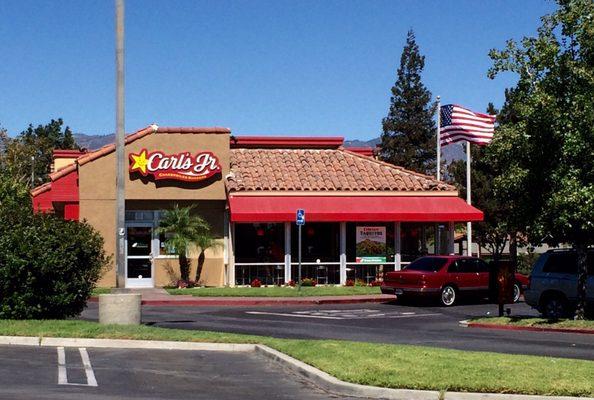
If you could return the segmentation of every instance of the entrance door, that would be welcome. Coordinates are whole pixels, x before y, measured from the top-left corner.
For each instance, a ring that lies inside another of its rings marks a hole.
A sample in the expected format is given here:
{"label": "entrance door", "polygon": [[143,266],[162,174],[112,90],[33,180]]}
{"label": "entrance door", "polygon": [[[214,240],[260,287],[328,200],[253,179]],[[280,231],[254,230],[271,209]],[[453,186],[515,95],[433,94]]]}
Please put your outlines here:
{"label": "entrance door", "polygon": [[154,286],[153,275],[153,229],[152,224],[131,224],[126,226],[126,287],[133,288],[149,288]]}

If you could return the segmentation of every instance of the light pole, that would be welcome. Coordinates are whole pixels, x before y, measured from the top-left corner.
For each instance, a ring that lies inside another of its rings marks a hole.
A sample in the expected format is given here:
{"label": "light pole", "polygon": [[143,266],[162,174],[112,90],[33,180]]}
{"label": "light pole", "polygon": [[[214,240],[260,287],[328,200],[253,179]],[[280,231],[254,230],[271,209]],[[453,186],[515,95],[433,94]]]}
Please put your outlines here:
{"label": "light pole", "polygon": [[125,203],[124,144],[125,127],[124,122],[124,0],[115,0],[116,12],[116,266],[117,272],[116,285],[119,289],[125,287],[125,259],[124,255],[125,239]]}

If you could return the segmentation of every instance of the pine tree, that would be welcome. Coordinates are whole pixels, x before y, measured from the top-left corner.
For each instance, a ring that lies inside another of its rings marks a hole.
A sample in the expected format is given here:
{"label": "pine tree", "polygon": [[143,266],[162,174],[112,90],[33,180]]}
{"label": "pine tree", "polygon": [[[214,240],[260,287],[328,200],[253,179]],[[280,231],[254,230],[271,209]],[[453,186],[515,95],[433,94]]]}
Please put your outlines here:
{"label": "pine tree", "polygon": [[401,56],[400,66],[397,72],[397,79],[391,90],[392,94],[388,116],[382,120],[383,130],[381,138],[381,149],[380,156],[383,160],[402,167],[426,174],[434,174],[436,162],[436,126],[433,118],[437,105],[431,101],[432,94],[422,83],[421,76],[425,63],[425,57],[420,54],[414,33],[411,29],[407,35],[406,43]]}

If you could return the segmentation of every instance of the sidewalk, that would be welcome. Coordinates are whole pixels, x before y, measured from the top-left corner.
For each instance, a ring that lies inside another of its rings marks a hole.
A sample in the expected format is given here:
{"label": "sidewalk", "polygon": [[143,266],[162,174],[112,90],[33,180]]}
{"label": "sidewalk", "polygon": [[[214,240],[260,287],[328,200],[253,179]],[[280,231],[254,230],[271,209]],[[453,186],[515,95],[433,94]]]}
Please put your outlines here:
{"label": "sidewalk", "polygon": [[[141,293],[142,297],[142,304],[152,306],[259,306],[290,305],[331,304],[376,303],[392,301],[396,297],[389,295],[360,295],[338,296],[314,296],[292,297],[199,297],[188,295],[171,295],[165,289],[128,289],[124,291],[127,293]],[[99,297],[91,297],[90,302],[97,302]]]}

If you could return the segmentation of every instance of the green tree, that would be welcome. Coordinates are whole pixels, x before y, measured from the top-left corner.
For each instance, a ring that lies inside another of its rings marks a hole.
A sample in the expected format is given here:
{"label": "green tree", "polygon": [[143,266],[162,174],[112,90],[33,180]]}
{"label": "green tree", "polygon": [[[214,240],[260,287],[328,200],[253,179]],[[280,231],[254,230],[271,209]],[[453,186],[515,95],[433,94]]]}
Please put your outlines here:
{"label": "green tree", "polygon": [[524,218],[531,243],[544,241],[551,245],[570,242],[578,253],[578,302],[575,318],[584,319],[587,275],[586,249],[594,243],[594,101],[594,3],[590,0],[557,0],[558,8],[554,13],[544,16],[536,37],[524,37],[520,43],[510,40],[504,50],[491,50],[493,65],[488,74],[492,78],[502,72],[515,72],[519,79],[514,91],[515,101],[510,105],[517,122],[508,124],[500,131],[497,145],[505,167],[499,179],[495,182],[496,190],[513,197],[529,195],[529,200],[514,213],[520,215],[525,209]]}
{"label": "green tree", "polygon": [[188,253],[196,247],[196,245],[205,233],[209,231],[209,224],[199,216],[191,214],[195,206],[181,207],[176,203],[172,209],[165,211],[156,232],[165,234],[166,242],[166,246],[174,250],[178,257],[180,270],[181,279],[185,281],[189,281],[190,263],[188,257]]}
{"label": "green tree", "polygon": [[425,57],[421,55],[412,30],[407,33],[406,44],[402,53],[396,81],[391,90],[391,103],[387,117],[382,120],[383,132],[381,136],[380,155],[383,160],[421,173],[432,174],[435,170],[436,148],[436,127],[433,119],[437,104],[431,101],[432,94],[423,84],[421,78],[425,63]]}
{"label": "green tree", "polygon": [[8,137],[0,138],[2,141],[4,163],[8,165],[14,175],[21,179],[27,179],[30,181],[31,172],[34,171],[35,179],[34,186],[49,180],[48,176],[52,162],[52,154],[54,149],[80,149],[75,142],[72,132],[69,127],[63,127],[63,120],[60,118],[56,120],[51,120],[48,124],[35,127],[31,124],[28,128],[12,139]]}
{"label": "green tree", "polygon": [[29,192],[27,185],[4,170],[0,170],[0,250],[0,319],[64,318],[78,315],[82,311],[109,259],[105,254],[101,235],[88,224],[75,221],[67,221],[50,214],[33,214]]}

